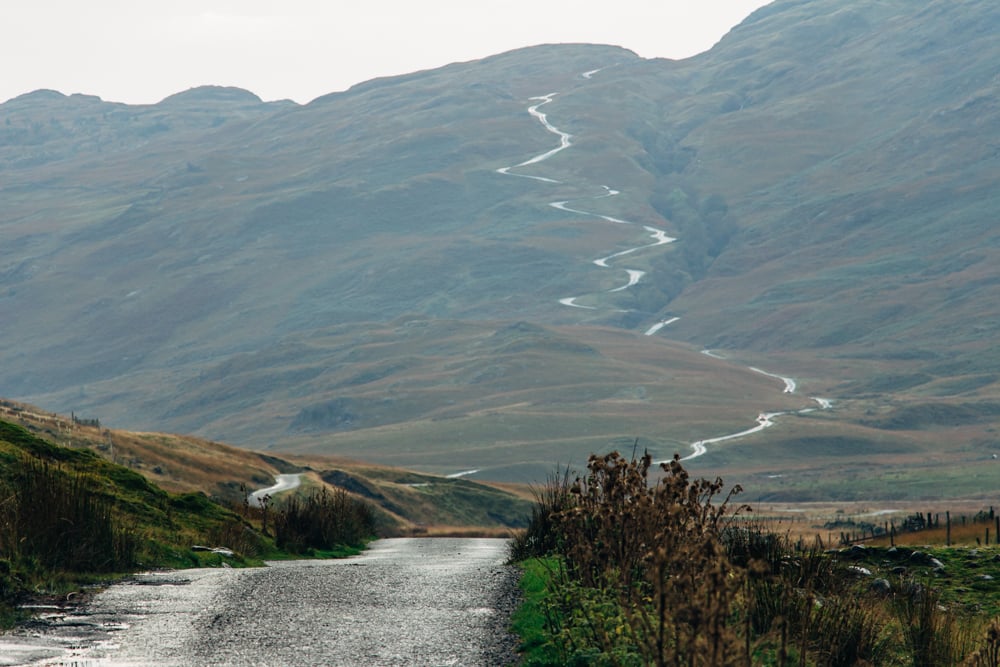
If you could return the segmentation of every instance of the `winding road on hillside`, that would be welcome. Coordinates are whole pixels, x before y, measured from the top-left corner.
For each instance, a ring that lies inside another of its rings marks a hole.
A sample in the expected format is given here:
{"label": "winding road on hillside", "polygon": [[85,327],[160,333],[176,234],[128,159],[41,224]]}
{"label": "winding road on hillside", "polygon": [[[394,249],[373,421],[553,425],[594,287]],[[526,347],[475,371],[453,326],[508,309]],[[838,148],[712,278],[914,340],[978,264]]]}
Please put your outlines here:
{"label": "winding road on hillside", "polygon": [[302,474],[298,473],[295,474],[280,474],[276,476],[274,485],[252,492],[248,497],[248,502],[251,506],[256,507],[262,506],[264,498],[272,496],[278,493],[292,490],[300,486]]}
{"label": "winding road on hillside", "polygon": [[[712,438],[697,441],[691,444],[692,453],[680,460],[684,461],[703,456],[708,452],[708,445],[741,438],[774,426],[776,417],[791,414],[808,414],[818,409],[811,407],[793,411],[766,412],[758,414],[756,426],[741,431]],[[750,370],[766,376],[781,380],[784,385],[783,393],[795,393],[798,384],[794,379],[765,371],[751,365]],[[817,403],[819,409],[824,410],[832,408],[833,402],[829,399],[817,397],[810,398]],[[702,354],[721,360],[726,360],[726,357],[710,350],[703,350]]]}
{"label": "winding road on hillside", "polygon": [[494,539],[448,538],[402,538],[376,541],[362,556],[339,560],[283,561],[252,569],[202,569],[143,574],[101,592],[91,602],[69,614],[56,614],[0,638],[0,666],[37,665],[72,667],[208,667],[311,665],[377,666],[394,665],[462,665],[490,667],[515,663],[516,640],[506,630],[517,601],[518,569],[505,565],[507,540]]}
{"label": "winding road on hillside", "polygon": [[[539,120],[547,131],[559,137],[559,146],[514,165],[497,169],[497,173],[540,181],[552,184],[562,184],[563,182],[552,178],[511,171],[513,170],[538,164],[573,146],[573,135],[561,130],[550,122],[546,113],[539,111],[540,107],[551,103],[559,93],[551,93],[529,99],[538,102],[528,108],[529,114]],[[601,268],[611,268],[609,261],[650,248],[671,243],[677,239],[668,236],[664,230],[644,225],[643,229],[649,233],[653,242],[614,253],[592,261]],[[564,212],[598,218],[611,223],[631,226],[637,223],[568,206],[573,200],[551,201],[548,205]],[[609,293],[624,291],[637,284],[646,273],[642,270],[626,268],[627,281],[624,285],[608,290]],[[597,307],[576,303],[581,296],[559,298],[560,304],[570,307],[597,311]],[[621,193],[604,184],[604,193],[582,199],[599,199],[616,196]],[[588,79],[601,70],[598,69],[583,73],[583,78]]]}
{"label": "winding road on hillside", "polygon": [[[560,180],[534,174],[524,174],[513,170],[536,165],[573,146],[573,135],[561,130],[548,120],[548,114],[539,110],[542,106],[552,103],[559,92],[529,98],[534,104],[528,107],[528,113],[539,121],[547,131],[559,137],[559,146],[514,165],[497,169],[497,173],[540,181],[551,184],[564,184]],[[708,451],[708,445],[745,437],[769,428],[775,424],[774,418],[789,414],[806,414],[818,408],[806,408],[795,411],[761,412],[757,417],[756,425],[741,431],[691,443],[692,452],[681,460],[688,460],[705,455]],[[612,268],[608,262],[648,249],[677,241],[660,228],[643,225],[644,230],[650,233],[653,242],[619,251],[592,261],[597,267]],[[603,184],[604,193],[584,198],[550,202],[549,206],[564,212],[598,218],[610,223],[625,225],[633,225],[637,223],[610,216],[570,207],[571,202],[587,199],[601,199],[618,195],[619,191]],[[627,278],[626,284],[606,291],[612,293],[627,290],[640,282],[645,275],[643,270],[626,268]],[[784,393],[795,394],[798,385],[793,378],[782,376],[751,366],[750,370],[763,375],[781,380],[784,384]],[[598,310],[597,306],[578,303],[584,296],[561,297],[558,302],[564,306],[587,310]],[[675,316],[663,319],[646,329],[644,335],[651,336],[681,318]],[[829,399],[813,397],[819,409],[831,409],[832,403]],[[602,69],[598,68],[581,73],[581,78],[589,80]],[[721,360],[727,359],[722,355],[704,349],[703,354]]]}

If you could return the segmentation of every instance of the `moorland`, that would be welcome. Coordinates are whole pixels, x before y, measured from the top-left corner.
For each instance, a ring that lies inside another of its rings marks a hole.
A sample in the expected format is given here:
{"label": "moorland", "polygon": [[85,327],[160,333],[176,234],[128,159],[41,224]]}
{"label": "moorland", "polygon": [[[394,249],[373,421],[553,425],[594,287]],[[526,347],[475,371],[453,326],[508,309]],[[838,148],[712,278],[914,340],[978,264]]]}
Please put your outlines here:
{"label": "moorland", "polygon": [[[215,86],[182,91],[154,105],[132,106],[43,89],[0,104],[0,394],[52,410],[135,431],[185,433],[262,452],[351,457],[428,473],[468,472],[480,480],[539,481],[557,463],[581,466],[591,452],[638,447],[661,459],[692,453],[691,443],[751,428],[761,412],[786,412],[769,429],[710,447],[686,466],[742,484],[753,498],[781,501],[991,499],[1000,479],[994,457],[1000,401],[997,233],[998,10],[992,1],[775,2],[755,12],[710,50],[686,61],[648,60],[612,45],[543,45],[429,71],[367,82],[304,104],[262,101],[250,91]],[[750,367],[797,380],[794,392]]]}

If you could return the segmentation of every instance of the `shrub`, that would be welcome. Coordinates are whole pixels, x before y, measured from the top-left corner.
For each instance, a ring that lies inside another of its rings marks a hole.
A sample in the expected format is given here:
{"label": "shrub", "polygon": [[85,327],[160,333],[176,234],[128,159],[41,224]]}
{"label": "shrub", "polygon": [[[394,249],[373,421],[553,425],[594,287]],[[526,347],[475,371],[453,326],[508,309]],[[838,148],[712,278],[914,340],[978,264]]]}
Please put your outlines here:
{"label": "shrub", "polygon": [[690,479],[677,458],[661,467],[661,478],[650,483],[651,457],[629,460],[615,453],[590,458],[587,475],[570,483],[568,473],[556,474],[537,495],[531,524],[512,554],[552,555],[530,561],[532,578],[545,592],[530,591],[532,632],[525,664],[596,665],[808,665],[830,667],[860,665],[1000,667],[1000,620],[986,626],[982,619],[943,607],[940,593],[927,584],[898,576],[878,587],[858,559],[880,560],[875,550],[825,551],[819,540],[810,548],[771,532],[728,506],[735,490],[717,504],[722,482]]}
{"label": "shrub", "polygon": [[650,456],[628,460],[616,453],[590,457],[587,476],[566,487],[567,477],[550,479],[528,531],[534,548],[546,546],[561,556],[565,567],[553,596],[557,606],[552,616],[562,621],[551,623],[576,656],[586,655],[587,643],[599,653],[587,659],[594,664],[667,664],[714,665],[745,664],[745,648],[728,622],[741,580],[740,571],[730,563],[720,537],[731,496],[716,506],[712,500],[722,491],[722,481],[691,480],[677,458],[661,466],[662,476],[656,484],[649,484]]}
{"label": "shrub", "polygon": [[294,553],[303,553],[309,549],[330,550],[340,546],[358,546],[373,535],[375,528],[375,517],[368,504],[354,498],[344,490],[338,488],[332,492],[324,488],[304,498],[293,496],[273,515],[273,522],[276,544],[281,548]]}
{"label": "shrub", "polygon": [[510,562],[518,562],[535,557],[541,557],[555,552],[557,545],[557,531],[555,525],[556,517],[571,506],[570,482],[571,471],[566,468],[549,475],[544,485],[539,489],[532,489],[535,501],[527,528],[517,533],[510,542]]}

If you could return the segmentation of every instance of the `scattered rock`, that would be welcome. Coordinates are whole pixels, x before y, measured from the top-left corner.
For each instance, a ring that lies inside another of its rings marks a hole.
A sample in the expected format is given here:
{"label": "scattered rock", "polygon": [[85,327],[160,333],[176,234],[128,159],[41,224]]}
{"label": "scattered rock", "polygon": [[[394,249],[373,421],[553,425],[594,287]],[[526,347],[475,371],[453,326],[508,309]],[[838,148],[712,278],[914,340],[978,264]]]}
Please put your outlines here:
{"label": "scattered rock", "polygon": [[885,596],[889,595],[892,591],[892,587],[889,581],[884,578],[875,578],[868,587],[873,592],[880,595]]}
{"label": "scattered rock", "polygon": [[866,557],[868,553],[867,547],[860,545],[853,545],[846,550],[847,556],[856,560],[861,559]]}
{"label": "scattered rock", "polygon": [[936,567],[942,564],[937,559],[926,553],[921,551],[914,551],[909,555],[909,560],[913,563],[919,565]]}
{"label": "scattered rock", "polygon": [[897,560],[909,557],[914,551],[905,547],[893,546],[886,551],[887,556],[895,560]]}
{"label": "scattered rock", "polygon": [[210,547],[199,545],[193,545],[191,548],[192,551],[199,551],[215,553],[231,559],[235,554],[231,549],[223,547]]}

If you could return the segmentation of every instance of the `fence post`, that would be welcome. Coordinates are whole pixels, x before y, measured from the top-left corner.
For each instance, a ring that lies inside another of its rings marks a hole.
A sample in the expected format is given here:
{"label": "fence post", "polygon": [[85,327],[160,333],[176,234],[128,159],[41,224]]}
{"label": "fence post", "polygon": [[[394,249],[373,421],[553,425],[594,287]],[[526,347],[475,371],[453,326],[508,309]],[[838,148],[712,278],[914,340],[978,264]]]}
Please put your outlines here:
{"label": "fence post", "polygon": [[946,511],[946,546],[951,547],[951,532],[950,511]]}

